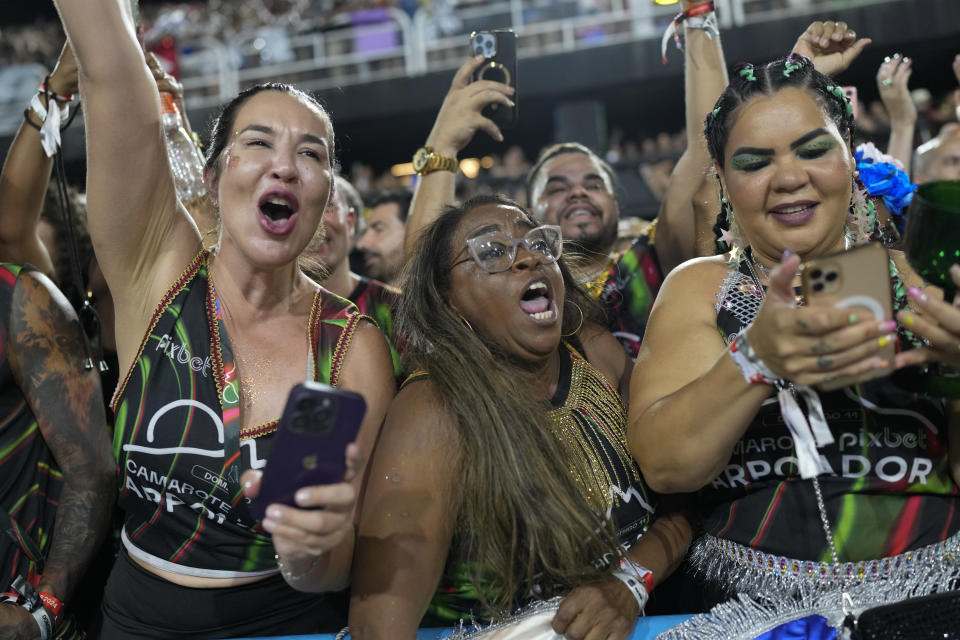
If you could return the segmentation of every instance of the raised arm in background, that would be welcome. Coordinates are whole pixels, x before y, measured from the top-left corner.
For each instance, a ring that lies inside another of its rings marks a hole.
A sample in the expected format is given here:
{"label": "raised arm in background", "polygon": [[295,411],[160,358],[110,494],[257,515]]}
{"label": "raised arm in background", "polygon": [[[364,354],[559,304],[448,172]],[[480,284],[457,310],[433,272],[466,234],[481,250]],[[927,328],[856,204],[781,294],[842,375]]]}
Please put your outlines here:
{"label": "raised arm in background", "polygon": [[[496,124],[481,114],[482,108],[494,103],[512,106],[510,98],[515,90],[507,84],[486,80],[471,82],[472,75],[485,59],[481,56],[474,56],[459,68],[447,93],[425,145],[443,157],[454,158],[470,142],[477,131],[482,130],[501,143],[504,138]],[[405,253],[411,252],[422,230],[438,217],[444,206],[455,202],[456,171],[437,170],[419,177],[406,223],[404,247]]]}
{"label": "raised arm in background", "polygon": [[[687,147],[674,168],[666,194],[658,215],[656,248],[664,273],[668,273],[673,267],[696,255],[702,255],[700,236],[708,237],[709,254],[712,254],[712,227],[714,220],[710,218],[711,211],[715,217],[717,199],[711,190],[714,180],[708,177],[710,158],[703,135],[703,120],[727,85],[728,77],[719,33],[713,35],[701,28],[691,28],[684,22],[685,37],[684,45],[685,124],[687,139]],[[695,206],[696,196],[705,187],[709,192],[701,196],[707,206]],[[684,9],[697,4],[696,0],[684,0]],[[700,218],[709,221],[704,226]]]}
{"label": "raised arm in background", "polygon": [[[0,175],[0,261],[31,264],[51,278],[55,277],[53,262],[47,249],[39,237],[38,227],[54,160],[47,156],[42,147],[39,127],[43,124],[31,107],[24,115],[30,122],[22,122],[11,144]],[[68,96],[78,93],[76,61],[68,42],[65,44],[50,78],[48,90],[59,96]]]}
{"label": "raised arm in background", "polygon": [[908,84],[912,69],[912,61],[908,58],[896,53],[885,58],[876,75],[876,80],[881,99],[890,119],[890,135],[886,152],[901,162],[907,174],[910,175],[915,125],[917,120],[917,110],[910,95]]}
{"label": "raised arm in background", "polygon": [[[44,441],[51,452],[63,477],[53,532],[43,571],[37,583],[37,590],[52,595],[68,605],[72,594],[108,529],[115,492],[115,463],[112,456],[98,373],[95,369],[86,370],[84,364],[87,347],[78,319],[66,299],[43,274],[23,271],[16,282],[9,321],[8,354],[11,370],[35,417]],[[23,608],[4,606],[0,612],[0,637],[39,638],[38,625]],[[8,636],[17,617],[23,635]]]}

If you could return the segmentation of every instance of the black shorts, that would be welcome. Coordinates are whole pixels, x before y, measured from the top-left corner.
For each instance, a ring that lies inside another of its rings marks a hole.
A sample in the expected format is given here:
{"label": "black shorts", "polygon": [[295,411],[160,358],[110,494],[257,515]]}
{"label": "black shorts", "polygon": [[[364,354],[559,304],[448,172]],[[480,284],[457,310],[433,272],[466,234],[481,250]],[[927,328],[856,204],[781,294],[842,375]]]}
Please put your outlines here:
{"label": "black shorts", "polygon": [[178,639],[228,638],[337,632],[346,624],[346,608],[335,606],[332,599],[323,594],[304,593],[292,589],[279,574],[254,583],[222,588],[193,588],[176,585],[149,572],[131,560],[125,550],[121,550],[106,585],[103,600],[101,629],[92,636],[104,640],[129,640],[137,638]]}

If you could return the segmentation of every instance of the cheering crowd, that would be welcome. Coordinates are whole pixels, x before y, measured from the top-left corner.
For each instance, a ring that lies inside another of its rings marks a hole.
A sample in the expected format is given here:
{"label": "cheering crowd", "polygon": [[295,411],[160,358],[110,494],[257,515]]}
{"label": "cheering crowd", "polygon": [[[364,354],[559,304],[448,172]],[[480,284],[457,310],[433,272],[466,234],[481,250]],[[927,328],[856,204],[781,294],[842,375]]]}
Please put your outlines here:
{"label": "cheering crowd", "polygon": [[[916,273],[902,253],[904,221],[917,183],[960,179],[960,127],[953,121],[915,150],[910,58],[891,54],[876,74],[892,130],[886,151],[854,146],[854,104],[834,79],[871,43],[840,22],[815,21],[779,59],[727,66],[712,2],[682,1],[687,144],[664,184],[659,216],[634,239],[620,234],[617,174],[606,160],[576,141],[559,141],[543,150],[527,172],[522,204],[497,192],[457,201],[457,157],[476,135],[504,138],[486,107],[512,108],[513,86],[474,77],[483,57],[463,62],[415,159],[416,190],[385,190],[365,199],[334,167],[336,143],[330,116],[313,96],[279,82],[248,87],[223,106],[195,172],[205,194],[184,196],[181,164],[169,147],[177,87],[141,47],[127,1],[55,0],[68,41],[56,66],[28,107],[0,175],[0,328],[3,414],[0,418],[1,638],[227,638],[336,632],[348,625],[354,639],[414,639],[418,627],[484,626],[519,639],[517,617],[542,615],[546,629],[571,640],[625,639],[643,613],[698,613],[662,638],[842,638],[873,607],[952,592],[960,583],[960,399],[937,391],[932,378],[960,365],[960,307]],[[288,394],[305,379],[356,394],[366,407],[355,439],[319,441],[317,451],[281,447]],[[822,304],[801,288],[802,264],[828,256],[879,251],[884,313]],[[347,472],[338,482],[294,487],[291,503],[257,500],[283,468],[319,457],[341,459]],[[88,154],[84,194],[67,187],[56,143],[74,108],[81,98]],[[942,636],[958,623],[922,615]],[[946,74],[960,75],[960,54]],[[960,263],[949,275],[960,288]]]}

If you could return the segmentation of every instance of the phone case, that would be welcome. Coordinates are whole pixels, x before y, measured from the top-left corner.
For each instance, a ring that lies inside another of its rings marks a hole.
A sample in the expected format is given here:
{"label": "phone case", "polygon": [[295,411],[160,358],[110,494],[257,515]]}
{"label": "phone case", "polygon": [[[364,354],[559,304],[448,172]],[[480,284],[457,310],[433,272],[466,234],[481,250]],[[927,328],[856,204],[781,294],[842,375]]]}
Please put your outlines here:
{"label": "phone case", "polygon": [[515,33],[509,30],[475,31],[470,36],[472,55],[483,55],[487,60],[474,72],[473,81],[482,80],[490,80],[505,83],[514,88],[515,92],[511,98],[515,106],[510,108],[499,104],[490,104],[481,111],[482,115],[492,120],[501,128],[507,128],[516,124],[518,119],[517,53]]}
{"label": "phone case", "polygon": [[[889,257],[885,248],[879,243],[874,242],[843,252],[826,256],[804,263],[801,275],[804,296],[808,305],[827,305],[848,309],[859,316],[870,313],[876,321],[890,320],[893,316],[889,267]],[[823,390],[831,390],[890,374],[894,369],[895,343],[891,342],[881,350],[880,356],[889,362],[889,367],[873,370],[864,375],[843,377],[818,385]]]}
{"label": "phone case", "polygon": [[366,410],[365,400],[358,394],[311,381],[307,381],[293,387],[290,393],[277,429],[272,448],[264,468],[259,495],[252,505],[252,511],[257,520],[262,520],[268,505],[275,503],[294,505],[294,495],[301,487],[339,483],[343,480],[346,470],[345,452],[347,445],[355,440]]}

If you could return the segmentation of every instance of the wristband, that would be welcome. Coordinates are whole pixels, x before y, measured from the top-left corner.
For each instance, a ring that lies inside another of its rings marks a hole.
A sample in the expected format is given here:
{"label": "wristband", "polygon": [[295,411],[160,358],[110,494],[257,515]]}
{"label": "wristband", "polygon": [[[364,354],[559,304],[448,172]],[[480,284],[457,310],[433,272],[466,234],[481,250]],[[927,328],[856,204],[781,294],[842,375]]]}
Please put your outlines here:
{"label": "wristband", "polygon": [[624,583],[634,597],[638,605],[638,610],[641,615],[649,598],[649,594],[646,588],[646,584],[639,578],[627,573],[619,571],[614,571],[611,575]]}
{"label": "wristband", "polygon": [[56,610],[58,614],[63,604],[50,594],[38,593],[22,576],[18,576],[10,586],[11,591],[3,594],[1,601],[14,603],[26,609],[38,624],[41,640],[49,640],[53,638],[56,621],[54,616],[47,608],[46,604],[48,600],[56,604]]}
{"label": "wristband", "polygon": [[[714,2],[709,0],[688,8],[676,15],[664,33],[661,43],[662,63],[667,64],[667,44],[672,37],[678,50],[683,50],[683,44],[679,34],[681,24],[693,18],[699,18],[689,26],[707,31],[708,36],[712,38],[714,34],[720,35],[716,25]],[[710,16],[714,16],[711,22]]]}
{"label": "wristband", "polygon": [[44,79],[39,88],[38,91],[44,93],[48,98],[52,98],[61,102],[72,102],[74,99],[74,94],[64,95],[58,94],[49,89],[51,76],[47,75]]}
{"label": "wristband", "polygon": [[44,607],[52,613],[55,620],[59,622],[63,609],[63,603],[58,599],[52,595],[44,592],[37,592],[42,602]]}
{"label": "wristband", "polygon": [[52,157],[57,151],[61,144],[60,130],[69,122],[69,108],[66,104],[62,110],[56,100],[49,101],[45,107],[40,98],[39,94],[34,94],[29,107],[38,115],[42,122],[40,129],[41,144],[47,157]]}
{"label": "wristband", "polygon": [[41,640],[50,640],[53,638],[55,625],[53,616],[43,605],[30,612],[39,627]]}
{"label": "wristband", "polygon": [[640,579],[644,583],[647,594],[652,593],[654,586],[654,579],[653,572],[645,567],[632,561],[627,556],[622,556],[619,565],[619,572],[625,573]]}
{"label": "wristband", "polygon": [[747,329],[742,329],[734,338],[729,347],[729,352],[734,362],[740,370],[747,383],[772,385],[779,380],[775,373],[762,361],[751,346],[746,334]]}

